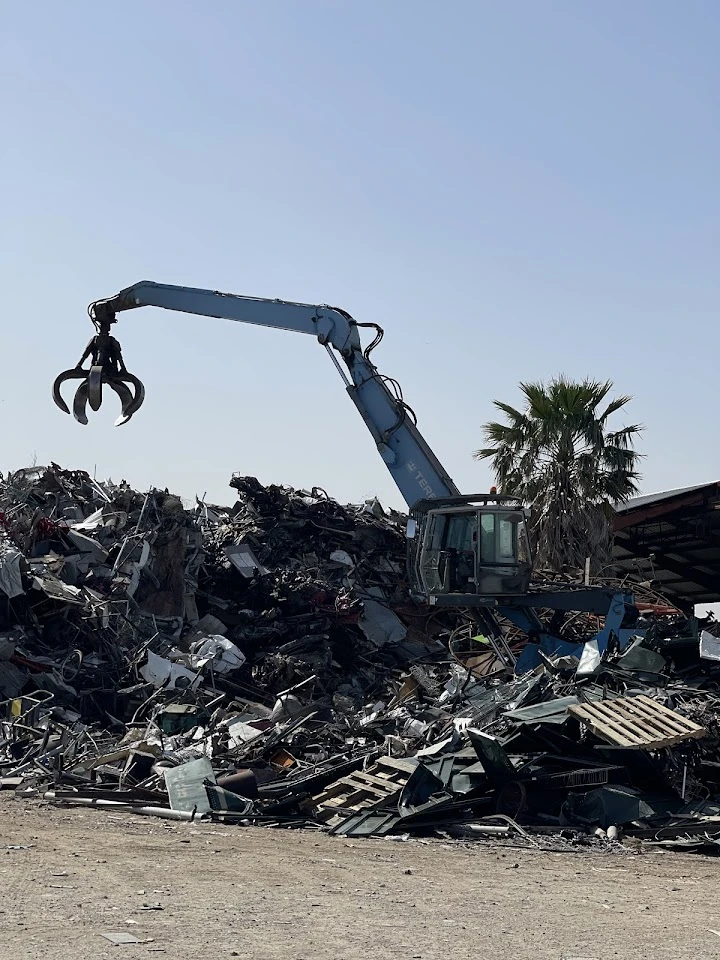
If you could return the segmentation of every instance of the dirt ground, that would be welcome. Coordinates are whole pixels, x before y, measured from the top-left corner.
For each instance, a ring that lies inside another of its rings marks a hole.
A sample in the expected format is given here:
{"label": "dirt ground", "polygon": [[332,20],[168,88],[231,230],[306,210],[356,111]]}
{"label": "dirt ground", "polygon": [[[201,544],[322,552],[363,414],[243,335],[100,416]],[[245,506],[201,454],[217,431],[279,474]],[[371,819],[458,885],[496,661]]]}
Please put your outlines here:
{"label": "dirt ground", "polygon": [[[475,845],[339,839],[312,832],[173,822],[82,808],[58,808],[17,800],[7,791],[0,796],[0,959],[87,960],[166,957],[177,960],[237,957],[261,960],[387,960],[429,960],[507,958],[515,960],[671,960],[720,958],[719,860],[670,853],[630,854],[532,852]],[[129,932],[146,943],[114,946],[100,935],[105,932]]]}

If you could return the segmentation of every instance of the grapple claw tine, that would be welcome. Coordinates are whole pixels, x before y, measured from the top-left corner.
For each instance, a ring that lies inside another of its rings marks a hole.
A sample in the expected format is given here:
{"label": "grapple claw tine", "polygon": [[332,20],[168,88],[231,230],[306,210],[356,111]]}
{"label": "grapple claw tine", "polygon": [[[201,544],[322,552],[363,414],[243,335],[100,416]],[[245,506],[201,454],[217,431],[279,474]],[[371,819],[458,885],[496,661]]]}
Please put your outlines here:
{"label": "grapple claw tine", "polygon": [[87,375],[87,371],[79,368],[71,368],[60,373],[53,383],[52,392],[53,399],[56,405],[65,413],[69,415],[71,411],[63,398],[60,391],[61,386],[67,381],[73,379],[85,379]]}
{"label": "grapple claw tine", "polygon": [[106,380],[106,384],[117,393],[120,399],[121,403],[122,412],[115,422],[115,426],[125,425],[132,416],[132,412],[128,413],[132,406],[135,399],[133,393],[126,384],[121,381],[117,376]]}
{"label": "grapple claw tine", "polygon": [[62,373],[55,381],[53,385],[53,399],[56,405],[66,414],[70,414],[70,410],[60,393],[60,386],[64,381]]}
{"label": "grapple claw tine", "polygon": [[[135,389],[135,395],[131,404],[127,407],[123,406],[123,418],[122,423],[126,422],[137,412],[144,402],[145,396],[145,389],[143,383],[136,376],[126,371],[114,378],[115,382],[120,381],[131,384]],[[115,425],[122,425],[118,423]]]}
{"label": "grapple claw tine", "polygon": [[102,400],[103,366],[99,365],[93,365],[88,376],[88,399],[90,407],[94,411],[99,410]]}
{"label": "grapple claw tine", "polygon": [[86,406],[88,398],[88,384],[86,379],[78,388],[75,397],[73,405],[73,417],[79,422],[84,425],[88,425],[88,420],[86,412]]}

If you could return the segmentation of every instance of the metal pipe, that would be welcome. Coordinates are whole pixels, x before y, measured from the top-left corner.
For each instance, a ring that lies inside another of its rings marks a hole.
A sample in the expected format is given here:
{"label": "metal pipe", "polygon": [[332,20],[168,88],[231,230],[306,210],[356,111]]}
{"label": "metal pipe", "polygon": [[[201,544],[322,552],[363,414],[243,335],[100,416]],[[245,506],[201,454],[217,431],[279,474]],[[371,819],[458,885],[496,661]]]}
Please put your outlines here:
{"label": "metal pipe", "polygon": [[199,814],[194,811],[191,812],[151,806],[136,807],[131,804],[118,801],[114,801],[97,798],[83,797],[56,797],[55,791],[48,791],[43,794],[43,800],[54,800],[74,805],[97,807],[143,815],[160,817],[164,819],[186,821],[196,821],[205,819],[205,813]]}
{"label": "metal pipe", "polygon": [[460,824],[448,825],[444,829],[450,836],[457,837],[465,837],[469,838],[475,836],[506,836],[510,834],[511,828],[507,825],[496,825],[477,823]]}

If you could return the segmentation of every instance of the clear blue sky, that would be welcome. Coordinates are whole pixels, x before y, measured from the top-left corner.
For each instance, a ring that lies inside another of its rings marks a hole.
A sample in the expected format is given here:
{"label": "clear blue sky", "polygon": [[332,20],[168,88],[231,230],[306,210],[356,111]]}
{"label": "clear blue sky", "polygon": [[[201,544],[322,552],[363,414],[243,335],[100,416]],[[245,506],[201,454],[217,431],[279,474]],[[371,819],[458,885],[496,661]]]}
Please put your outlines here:
{"label": "clear blue sky", "polygon": [[634,396],[629,418],[645,423],[645,492],[720,478],[717,418],[720,284],[720,65],[720,5],[714,0],[544,0],[427,2],[423,0],[127,1],[119,3],[35,1],[3,3],[0,67],[2,75],[2,380],[0,384],[1,470],[50,460],[118,479],[231,501],[227,480],[234,470],[297,486],[321,484],[343,501],[376,494],[399,506],[399,497],[324,351],[311,338],[150,310],[126,314],[117,328],[129,368],[147,381],[146,405],[129,425],[114,430],[115,403],[110,403],[84,428],[53,407],[49,387],[57,371],[74,364],[91,332],[85,305],[141,279],[338,305],[387,329],[377,363],[400,381],[434,450],[463,489],[473,492],[491,483],[487,467],[470,459],[494,399],[518,400],[517,381],[556,375],[606,377]]}

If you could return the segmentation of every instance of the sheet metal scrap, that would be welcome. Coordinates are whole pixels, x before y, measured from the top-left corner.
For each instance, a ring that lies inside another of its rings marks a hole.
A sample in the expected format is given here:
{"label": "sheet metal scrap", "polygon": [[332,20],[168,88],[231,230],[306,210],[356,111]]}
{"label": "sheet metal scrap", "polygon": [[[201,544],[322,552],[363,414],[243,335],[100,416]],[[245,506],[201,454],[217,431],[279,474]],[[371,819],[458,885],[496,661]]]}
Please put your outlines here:
{"label": "sheet metal scrap", "polygon": [[[544,654],[539,668],[510,679],[460,613],[425,609],[409,599],[404,574],[404,518],[373,502],[343,507],[319,488],[303,492],[235,475],[230,483],[238,499],[231,508],[200,502],[191,510],[166,490],[139,491],[52,465],[21,470],[0,479],[0,787],[66,804],[107,805],[144,815],[310,826],[342,835],[450,834],[479,842],[552,844],[600,842],[593,833],[610,826],[684,848],[698,833],[720,839],[720,669],[717,623],[687,619],[639,586],[634,638],[609,647],[589,674],[578,670],[578,657]],[[552,628],[576,644],[598,630],[593,618],[571,615]],[[529,639],[508,623],[507,638],[518,651]]]}

